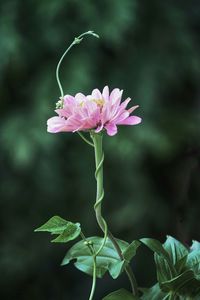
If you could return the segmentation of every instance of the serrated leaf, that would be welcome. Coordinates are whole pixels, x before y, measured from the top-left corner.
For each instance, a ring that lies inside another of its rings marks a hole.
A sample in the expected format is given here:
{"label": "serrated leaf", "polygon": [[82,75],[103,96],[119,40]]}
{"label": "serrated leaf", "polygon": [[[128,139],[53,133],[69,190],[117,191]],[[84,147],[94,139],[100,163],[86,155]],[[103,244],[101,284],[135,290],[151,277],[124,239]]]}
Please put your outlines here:
{"label": "serrated leaf", "polygon": [[141,245],[141,242],[140,242],[136,240],[132,242],[126,249],[123,253],[123,255],[124,259],[128,261],[129,262],[130,262],[132,258],[136,255],[137,248]]}
{"label": "serrated leaf", "polygon": [[[176,265],[183,257],[187,257],[187,256],[189,252],[187,248],[181,243],[177,240],[171,236],[167,236],[167,239],[163,245],[164,249],[168,252],[170,259],[175,267],[176,269]],[[179,273],[180,271],[180,266],[178,265]],[[183,260],[181,265],[183,265],[184,260]]]}
{"label": "serrated leaf", "polygon": [[40,227],[35,230],[36,232],[40,231],[49,232],[54,235],[56,234],[59,235],[58,237],[52,240],[52,242],[56,242],[63,243],[73,240],[79,236],[81,231],[80,224],[78,223],[73,223],[62,218],[58,216],[55,216],[50,219],[44,224]]}
{"label": "serrated leaf", "polygon": [[126,290],[125,289],[121,289],[111,293],[102,299],[103,300],[139,300],[139,298],[135,296]]}
{"label": "serrated leaf", "polygon": [[149,288],[142,289],[140,290],[144,293],[143,294],[141,298],[143,300],[159,300],[164,299],[164,298],[166,294],[160,290],[159,284],[155,284],[153,287]]}
{"label": "serrated leaf", "polygon": [[[108,238],[105,245],[98,255],[96,259],[97,267],[97,277],[102,278],[106,271],[108,271],[113,278],[117,278],[123,270],[124,262],[122,262],[115,249],[111,241]],[[75,266],[80,270],[87,274],[92,276],[93,272],[93,258],[90,251],[88,247],[84,242],[85,241],[80,241],[73,246],[67,253],[62,262],[62,266],[68,264],[71,260],[76,259]],[[95,251],[97,251],[102,244],[104,238],[96,237],[91,237],[86,239],[91,242]],[[122,252],[130,245],[127,242],[119,240],[116,240]]]}

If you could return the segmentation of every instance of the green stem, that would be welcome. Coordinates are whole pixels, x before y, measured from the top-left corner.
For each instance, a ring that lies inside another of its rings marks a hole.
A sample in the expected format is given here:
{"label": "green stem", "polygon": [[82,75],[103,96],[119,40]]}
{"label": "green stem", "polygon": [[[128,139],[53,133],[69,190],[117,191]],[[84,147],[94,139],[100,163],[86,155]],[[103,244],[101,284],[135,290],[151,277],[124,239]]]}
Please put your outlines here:
{"label": "green stem", "polygon": [[94,147],[93,143],[92,143],[80,132],[78,132],[79,136],[88,144],[93,147]]}
{"label": "green stem", "polygon": [[99,38],[99,36],[95,33],[92,31],[88,31],[84,33],[75,38],[73,42],[70,45],[65,51],[61,57],[57,65],[56,70],[56,79],[60,90],[61,96],[62,99],[64,97],[64,93],[61,82],[60,81],[59,73],[61,64],[63,60],[66,55],[74,45],[78,44],[82,41],[84,36],[87,35],[91,35],[97,38]]}
{"label": "green stem", "polygon": [[174,300],[175,298],[174,293],[172,291],[169,295],[169,299],[168,297],[169,300]]}
{"label": "green stem", "polygon": [[96,280],[97,276],[96,271],[97,270],[96,265],[96,255],[93,255],[93,275],[92,286],[89,298],[89,300],[92,300],[93,298],[96,286]]}
{"label": "green stem", "polygon": [[90,243],[90,241],[88,241],[88,240],[85,236],[81,230],[80,236],[81,234],[81,237],[84,241],[85,245],[88,247],[90,252],[93,257],[94,253],[94,252],[92,247]]}
{"label": "green stem", "polygon": [[[169,297],[165,299],[171,300],[174,300],[179,299],[179,298],[176,292],[172,291],[167,295]],[[186,299],[187,299],[187,298],[186,297]]]}
{"label": "green stem", "polygon": [[96,281],[97,273],[96,275],[97,270],[96,259],[97,253],[95,253],[94,248],[92,244],[90,242],[85,236],[81,230],[80,236],[81,234],[81,238],[85,241],[84,242],[87,246],[90,252],[93,259],[93,274],[92,287],[90,293],[89,300],[92,300],[93,298],[96,286]]}
{"label": "green stem", "polygon": [[[106,230],[107,232],[107,225],[105,220],[102,216],[101,207],[102,209],[102,201],[104,197],[103,180],[103,165],[104,157],[102,143],[102,139],[103,137],[101,133],[99,134],[92,132],[91,135],[93,141],[95,152],[95,162],[96,168],[95,175],[97,183],[96,201],[94,207],[97,221],[101,229],[104,233],[104,237],[105,235]],[[125,267],[125,270],[129,279],[131,286],[133,295],[138,295],[138,292],[136,280],[134,275],[130,266],[129,265]],[[124,258],[120,248],[115,238],[109,230],[107,234],[112,243],[116,250],[121,260],[124,260]]]}
{"label": "green stem", "polygon": [[[59,106],[63,107],[64,95],[64,93],[62,85],[60,79],[60,67],[63,60],[66,55],[74,45],[78,44],[83,40],[84,36],[89,35],[91,35],[97,38],[99,38],[99,36],[95,33],[92,31],[88,31],[84,33],[83,33],[77,37],[76,36],[74,40],[70,45],[65,51],[61,57],[57,65],[56,70],[56,78],[60,92],[61,95],[59,103]],[[79,136],[88,144],[91,146],[94,146],[82,133],[78,132]]]}

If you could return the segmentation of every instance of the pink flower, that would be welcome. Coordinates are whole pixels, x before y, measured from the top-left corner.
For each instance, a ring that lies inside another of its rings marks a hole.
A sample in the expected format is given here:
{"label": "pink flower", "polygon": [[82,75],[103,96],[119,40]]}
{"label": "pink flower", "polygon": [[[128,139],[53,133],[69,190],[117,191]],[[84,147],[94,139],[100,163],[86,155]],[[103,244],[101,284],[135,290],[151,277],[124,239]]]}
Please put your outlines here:
{"label": "pink flower", "polygon": [[81,93],[76,94],[75,97],[68,95],[64,96],[62,108],[57,109],[55,110],[58,115],[49,119],[47,122],[48,127],[47,131],[51,133],[66,132],[87,131],[92,129],[96,132],[100,132],[104,129],[106,129],[108,135],[112,136],[117,133],[117,125],[135,125],[141,123],[141,118],[137,116],[129,116],[138,106],[134,106],[128,109],[127,110],[127,106],[131,99],[127,98],[123,103],[121,101],[123,90],[119,90],[118,88],[113,89],[111,93],[109,93],[109,89],[107,85],[101,93],[98,89],[94,89],[91,95],[86,96]]}

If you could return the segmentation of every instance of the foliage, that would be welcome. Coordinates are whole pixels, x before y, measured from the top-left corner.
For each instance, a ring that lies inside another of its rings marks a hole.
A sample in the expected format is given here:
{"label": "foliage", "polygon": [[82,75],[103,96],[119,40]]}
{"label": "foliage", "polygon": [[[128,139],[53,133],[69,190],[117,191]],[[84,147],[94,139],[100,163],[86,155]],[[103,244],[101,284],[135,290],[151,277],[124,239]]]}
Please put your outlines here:
{"label": "foliage", "polygon": [[158,282],[155,286],[148,290],[144,290],[144,299],[148,298],[151,295],[155,297],[155,300],[160,297],[162,293],[164,297],[169,294],[169,299],[187,299],[194,299],[200,297],[200,253],[199,249],[200,243],[195,240],[189,250],[182,244],[177,240],[170,236],[168,236],[166,242],[162,245],[157,241],[153,239],[142,239],[141,241],[154,252],[154,257],[156,265],[157,273],[157,278]]}
{"label": "foliage", "polygon": [[123,289],[121,289],[119,290],[114,292],[108,295],[101,300],[122,300],[120,299],[129,300],[136,300],[140,298],[135,297],[129,292]]}
{"label": "foliage", "polygon": [[48,232],[49,232],[54,235],[58,235],[54,240],[53,238],[52,242],[56,242],[65,243],[67,242],[75,239],[80,235],[81,231],[80,224],[78,223],[73,223],[69,221],[67,221],[62,218],[58,216],[54,216],[43,225],[35,230],[35,232],[41,231]]}
{"label": "foliage", "polygon": [[[7,299],[82,299],[88,292],[78,290],[76,284],[77,272],[72,270],[69,277],[65,269],[57,269],[58,259],[66,250],[61,247],[45,248],[45,235],[32,235],[32,229],[54,214],[64,215],[71,220],[76,220],[81,211],[80,223],[87,218],[86,230],[89,235],[93,235],[94,219],[88,217],[93,202],[94,190],[90,181],[93,175],[93,169],[87,167],[91,161],[91,155],[86,145],[80,143],[77,136],[62,135],[56,137],[46,133],[46,119],[50,117],[58,96],[58,91],[53,72],[59,56],[65,47],[73,38],[84,30],[94,29],[102,37],[97,44],[89,40],[75,49],[65,61],[61,71],[66,93],[74,93],[81,90],[87,93],[95,87],[101,88],[106,84],[123,88],[125,96],[131,96],[141,107],[140,114],[145,120],[141,129],[133,130],[121,129],[119,136],[107,140],[105,148],[106,156],[105,167],[106,177],[105,188],[108,194],[107,206],[109,210],[110,223],[119,237],[123,234],[129,239],[152,235],[162,241],[165,234],[171,234],[189,245],[192,238],[199,240],[199,225],[198,221],[200,184],[199,179],[199,81],[200,60],[199,27],[200,5],[197,1],[165,1],[113,0],[107,1],[49,0],[33,1],[7,0],[0,3],[0,57],[1,129],[0,133],[1,147],[0,163],[1,167],[1,189],[0,216],[2,233],[1,237],[0,266],[3,275],[0,283],[2,298]],[[153,280],[151,258],[140,259],[139,252],[137,265],[133,263],[136,272],[140,274],[141,284],[151,285]],[[98,293],[97,298],[102,298],[106,293],[110,284],[109,279],[105,278],[104,287]],[[80,284],[85,288],[85,280],[79,275]],[[178,268],[182,268],[183,259]],[[141,273],[140,268],[146,271]]]}
{"label": "foliage", "polygon": [[[105,245],[97,256],[97,277],[102,278],[106,271],[109,271],[110,275],[115,279],[124,271],[124,267],[127,263],[126,258],[126,254],[128,250],[129,254],[129,260],[136,254],[136,250],[140,244],[134,242],[134,247],[132,246],[130,250],[130,245],[126,241],[117,240],[118,245],[119,245],[121,250],[124,255],[125,260],[123,262],[117,253],[110,240],[107,240]],[[93,274],[93,264],[92,257],[87,245],[84,241],[80,241],[71,248],[67,253],[61,265],[67,265],[71,260],[76,259],[75,267],[84,272],[92,276]],[[97,237],[90,237],[86,239],[92,244],[95,251],[97,251],[101,245],[104,239]]]}

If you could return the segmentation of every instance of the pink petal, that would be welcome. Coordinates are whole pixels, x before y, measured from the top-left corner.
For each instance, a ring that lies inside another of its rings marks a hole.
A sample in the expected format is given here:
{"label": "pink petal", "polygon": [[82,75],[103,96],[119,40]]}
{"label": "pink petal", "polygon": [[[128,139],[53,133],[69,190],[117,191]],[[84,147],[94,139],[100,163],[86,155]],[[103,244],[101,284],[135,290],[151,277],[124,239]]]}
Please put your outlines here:
{"label": "pink petal", "polygon": [[47,131],[51,133],[55,133],[65,131],[67,131],[65,127],[66,123],[66,120],[63,118],[55,116],[56,117],[53,117],[49,119],[48,118],[47,124],[48,128],[47,126]]}
{"label": "pink petal", "polygon": [[86,98],[86,96],[85,95],[81,93],[78,93],[75,95],[75,99],[80,102],[85,100]]}
{"label": "pink petal", "polygon": [[92,115],[95,111],[99,111],[99,107],[97,105],[94,101],[86,101],[83,107],[83,109],[89,117],[90,115],[91,117],[91,113]]}
{"label": "pink petal", "polygon": [[127,114],[128,112],[128,115],[124,116],[126,117],[122,117],[125,118],[129,116],[129,115],[128,111],[129,110],[125,110],[126,107],[131,100],[131,98],[127,98],[124,102],[123,101],[119,107],[119,103],[120,104],[117,100],[116,105],[115,107],[115,103],[112,107],[111,110],[110,118],[111,116],[110,120],[114,121],[115,123],[116,121],[117,120],[121,121],[121,115],[126,112]]}
{"label": "pink petal", "polygon": [[71,105],[69,104],[73,105],[75,102],[75,98],[73,96],[69,95],[65,95],[64,98],[64,106],[66,104],[67,105]]}
{"label": "pink petal", "polygon": [[107,134],[110,136],[114,136],[117,132],[117,126],[113,123],[108,123],[105,127],[106,131],[107,129]]}
{"label": "pink petal", "polygon": [[136,109],[140,106],[139,105],[135,105],[137,106],[134,106],[129,109],[128,110],[129,114],[130,114]]}
{"label": "pink petal", "polygon": [[98,89],[94,89],[92,92],[92,95],[93,99],[102,99],[102,96],[99,90]]}
{"label": "pink petal", "polygon": [[120,106],[120,110],[122,110],[126,108],[128,104],[131,100],[130,96],[129,99],[128,97],[125,101],[124,100]]}
{"label": "pink petal", "polygon": [[98,126],[95,131],[96,133],[100,132],[103,128],[103,124],[102,124]]}
{"label": "pink petal", "polygon": [[103,90],[102,95],[104,99],[104,100],[109,101],[109,90],[108,86],[105,86]]}
{"label": "pink petal", "polygon": [[119,125],[135,125],[141,123],[142,119],[139,117],[135,116],[131,116],[127,118],[122,121],[117,123]]}
{"label": "pink petal", "polygon": [[123,90],[120,91],[118,88],[114,88],[116,89],[113,89],[110,95],[110,100],[112,103],[116,103],[114,102],[120,98],[121,101],[121,95],[122,97]]}
{"label": "pink petal", "polygon": [[56,109],[55,112],[61,117],[68,117],[69,115],[69,113],[64,109]]}
{"label": "pink petal", "polygon": [[115,124],[121,124],[121,122],[122,122],[129,117],[129,112],[125,110],[126,111],[124,111],[112,120],[112,122],[113,120]]}

